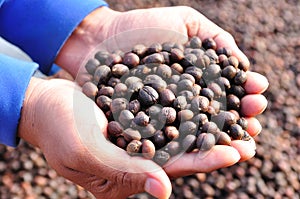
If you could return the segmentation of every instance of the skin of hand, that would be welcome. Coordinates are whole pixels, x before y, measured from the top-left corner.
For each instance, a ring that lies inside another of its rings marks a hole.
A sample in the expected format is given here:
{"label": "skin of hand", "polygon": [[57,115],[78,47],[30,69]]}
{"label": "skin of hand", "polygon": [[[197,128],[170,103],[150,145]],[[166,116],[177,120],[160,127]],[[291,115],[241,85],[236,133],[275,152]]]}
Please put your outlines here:
{"label": "skin of hand", "polygon": [[[177,177],[200,172],[209,172],[216,169],[232,165],[239,161],[244,161],[254,156],[255,152],[255,141],[233,141],[231,146],[216,146],[208,152],[191,153],[175,158],[162,169],[151,161],[136,157],[131,157],[125,152],[107,141],[105,137],[107,121],[103,113],[96,107],[94,102],[82,94],[80,90],[75,83],[64,80],[42,80],[33,78],[26,93],[19,129],[19,136],[42,150],[49,164],[60,174],[90,191],[98,198],[124,198],[129,195],[145,191],[158,198],[169,198],[171,191],[170,177]],[[122,13],[114,11],[105,7],[96,10],[86,17],[70,37],[61,50],[55,62],[76,77],[81,65],[87,54],[95,49],[96,45],[117,34],[125,31],[143,28],[160,28],[169,29],[187,36],[197,35],[202,39],[211,37],[215,39],[219,47],[229,47],[240,60],[249,65],[248,60],[235,44],[233,37],[210,21],[194,9],[187,7],[157,8],[142,10],[135,10]],[[248,72],[248,79],[244,86],[248,95],[242,99],[242,112],[249,122],[249,135],[256,136],[261,130],[261,125],[254,117],[265,109],[267,105],[266,99],[260,94],[268,88],[268,82],[265,77],[253,72]],[[93,114],[93,119],[88,117]],[[185,166],[181,167],[183,161]]]}

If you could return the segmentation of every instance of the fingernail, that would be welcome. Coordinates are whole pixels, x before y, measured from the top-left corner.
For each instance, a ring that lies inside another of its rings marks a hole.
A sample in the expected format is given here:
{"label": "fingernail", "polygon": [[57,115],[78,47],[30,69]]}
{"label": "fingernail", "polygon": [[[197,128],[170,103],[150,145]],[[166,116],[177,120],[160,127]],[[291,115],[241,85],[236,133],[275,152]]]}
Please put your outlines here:
{"label": "fingernail", "polygon": [[155,179],[151,178],[148,178],[145,183],[145,184],[144,188],[146,192],[147,192],[153,196],[157,198],[166,198],[161,196],[165,194],[163,194],[161,188],[162,190],[162,186],[160,182]]}

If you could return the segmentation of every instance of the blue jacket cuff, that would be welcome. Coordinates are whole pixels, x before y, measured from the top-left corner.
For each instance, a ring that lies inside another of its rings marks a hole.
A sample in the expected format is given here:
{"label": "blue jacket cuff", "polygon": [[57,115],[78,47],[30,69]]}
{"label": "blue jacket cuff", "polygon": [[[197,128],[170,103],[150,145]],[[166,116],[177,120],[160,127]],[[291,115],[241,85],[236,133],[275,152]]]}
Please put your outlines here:
{"label": "blue jacket cuff", "polygon": [[29,82],[34,72],[39,66],[35,63],[22,61],[0,54],[0,143],[15,147],[18,143],[17,133],[18,129],[18,125],[20,117],[22,105]]}
{"label": "blue jacket cuff", "polygon": [[[24,51],[32,58],[34,62],[38,63],[42,72],[48,74],[58,52],[64,43],[73,31],[86,16],[95,9],[101,6],[107,6],[106,2],[101,0],[65,0],[61,1],[45,0],[5,0],[4,2],[0,0],[0,35],[7,40],[21,48]],[[3,3],[1,7],[1,2]]]}

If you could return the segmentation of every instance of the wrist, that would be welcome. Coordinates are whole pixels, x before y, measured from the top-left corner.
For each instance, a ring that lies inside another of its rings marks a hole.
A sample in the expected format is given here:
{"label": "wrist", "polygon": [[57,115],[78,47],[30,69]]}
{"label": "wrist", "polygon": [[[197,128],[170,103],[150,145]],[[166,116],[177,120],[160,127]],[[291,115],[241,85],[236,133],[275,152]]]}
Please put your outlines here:
{"label": "wrist", "polygon": [[55,62],[70,73],[75,78],[83,62],[86,58],[103,40],[107,38],[109,34],[108,31],[112,21],[117,16],[119,12],[114,11],[107,7],[100,7],[92,12],[87,16],[83,20],[79,25],[73,32],[66,42],[63,46],[56,58]]}
{"label": "wrist", "polygon": [[18,137],[22,138],[23,139],[36,146],[38,145],[35,139],[36,138],[35,134],[35,119],[34,121],[35,115],[35,107],[37,100],[38,102],[38,97],[37,93],[39,92],[41,86],[45,80],[43,80],[39,78],[32,77],[29,83],[28,87],[26,91],[24,100],[21,112],[21,117],[19,122],[18,131]]}

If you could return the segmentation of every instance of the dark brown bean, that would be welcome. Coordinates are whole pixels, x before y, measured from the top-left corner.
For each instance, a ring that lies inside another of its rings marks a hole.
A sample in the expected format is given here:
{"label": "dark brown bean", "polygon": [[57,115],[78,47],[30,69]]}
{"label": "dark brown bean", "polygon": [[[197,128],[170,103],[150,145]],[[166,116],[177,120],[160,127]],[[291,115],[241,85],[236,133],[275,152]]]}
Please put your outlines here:
{"label": "dark brown bean", "polygon": [[236,68],[238,68],[239,63],[238,59],[234,56],[230,56],[228,59],[229,64],[235,67]]}
{"label": "dark brown bean", "polygon": [[195,49],[203,47],[202,46],[202,42],[200,38],[196,36],[195,36],[191,38],[190,41],[190,47]]}
{"label": "dark brown bean", "polygon": [[90,74],[93,75],[96,69],[100,64],[99,60],[93,58],[89,60],[88,60],[87,64],[85,66],[86,71]]}
{"label": "dark brown bean", "polygon": [[160,121],[165,121],[166,124],[170,124],[174,122],[176,119],[176,110],[174,108],[170,107],[163,107],[160,115],[159,116]]}
{"label": "dark brown bean", "polygon": [[205,70],[204,74],[204,78],[206,81],[210,80],[214,80],[221,76],[221,69],[219,65],[215,64],[210,64]]}
{"label": "dark brown bean", "polygon": [[122,57],[118,54],[112,53],[111,55],[110,53],[105,62],[105,64],[109,66],[113,66],[114,65],[122,62]]}
{"label": "dark brown bean", "polygon": [[195,135],[198,128],[198,127],[194,122],[190,121],[187,121],[180,123],[179,129],[180,135],[185,136],[183,135],[193,134]]}
{"label": "dark brown bean", "polygon": [[182,140],[182,149],[186,152],[188,153],[192,151],[196,148],[196,143],[197,137],[195,135],[189,134]]}
{"label": "dark brown bean", "polygon": [[140,111],[140,102],[137,100],[133,100],[129,102],[128,109],[130,111],[135,115],[136,114]]}
{"label": "dark brown bean", "polygon": [[163,106],[171,106],[173,103],[175,99],[176,98],[174,93],[170,90],[168,89],[164,89],[161,93],[160,91],[159,97],[160,95],[159,99],[160,97],[160,104]]}
{"label": "dark brown bean", "polygon": [[153,143],[150,140],[144,139],[142,141],[142,153],[144,158],[148,159],[152,159],[154,157],[155,153],[155,147]]}
{"label": "dark brown bean", "polygon": [[109,86],[114,87],[117,85],[115,84],[121,83],[121,80],[120,79],[115,77],[112,77],[108,80],[107,85]]}
{"label": "dark brown bean", "polygon": [[242,70],[240,70],[240,72],[239,70],[234,78],[234,83],[237,85],[241,85],[245,83],[247,79],[247,75],[246,72],[245,72]]}
{"label": "dark brown bean", "polygon": [[169,140],[173,140],[178,138],[179,137],[179,133],[178,129],[174,126],[166,126],[164,130],[164,132],[166,136]]}
{"label": "dark brown bean", "polygon": [[109,110],[110,110],[111,105],[112,101],[112,99],[106,96],[102,95],[100,96],[98,96],[96,100],[96,103],[101,110],[105,112]]}
{"label": "dark brown bean", "polygon": [[127,91],[128,91],[127,88],[126,84],[122,83],[117,83],[114,88],[114,95],[112,96],[117,97],[125,97],[126,99]]}
{"label": "dark brown bean", "polygon": [[127,99],[123,98],[116,98],[114,99],[113,99],[111,103],[110,110],[111,110],[113,114],[118,114],[123,110],[127,109],[128,107],[128,103]]}
{"label": "dark brown bean", "polygon": [[192,111],[194,111],[196,113],[200,111],[206,112],[208,108],[209,104],[209,102],[208,98],[207,98],[203,96],[196,96],[192,99],[191,103],[191,107]]}
{"label": "dark brown bean", "polygon": [[158,53],[154,53],[154,54],[149,55],[143,58],[143,63],[144,63],[148,66],[152,68],[153,67],[157,65],[155,64],[163,64],[164,62],[164,56],[162,54]]}
{"label": "dark brown bean", "polygon": [[182,90],[184,91],[180,91],[178,94],[178,96],[184,96],[185,97],[187,102],[190,102],[194,97],[194,93],[193,95],[192,91],[186,90]]}
{"label": "dark brown bean", "polygon": [[213,100],[214,96],[214,92],[209,88],[203,88],[200,92],[201,95],[207,97],[210,101]]}
{"label": "dark brown bean", "polygon": [[230,65],[229,65],[225,67],[222,71],[221,75],[226,78],[231,80],[232,79],[236,76],[237,72],[237,70],[234,66]]}
{"label": "dark brown bean", "polygon": [[143,57],[145,54],[147,50],[147,47],[142,44],[138,44],[133,47],[132,52],[136,54],[140,57]]}
{"label": "dark brown bean", "polygon": [[169,66],[164,64],[160,64],[157,68],[156,74],[163,78],[164,79],[169,79],[172,75],[172,70]]}
{"label": "dark brown bean", "polygon": [[231,143],[231,139],[230,136],[226,133],[222,131],[219,132],[219,133],[215,135],[216,143],[216,144],[223,145],[229,145],[230,147]]}
{"label": "dark brown bean", "polygon": [[94,83],[90,82],[86,82],[82,87],[82,92],[88,97],[94,99],[98,92],[98,88],[97,87]]}
{"label": "dark brown bean", "polygon": [[98,67],[95,71],[93,79],[95,82],[99,82],[98,84],[106,83],[107,81],[110,77],[111,73],[111,68],[106,65],[102,65]]}
{"label": "dark brown bean", "polygon": [[221,130],[225,131],[229,130],[229,128],[232,124],[236,123],[236,118],[234,114],[228,111],[222,111],[217,115],[212,117],[211,120],[212,121],[217,124],[217,125]]}
{"label": "dark brown bean", "polygon": [[123,133],[124,129],[122,125],[118,122],[114,121],[112,121],[108,123],[108,128],[107,126],[108,134],[114,137],[118,137],[119,136]]}
{"label": "dark brown bean", "polygon": [[127,144],[127,143],[123,136],[121,136],[117,138],[116,143],[117,146],[125,150],[126,150]]}
{"label": "dark brown bean", "polygon": [[130,155],[137,155],[140,151],[141,150],[142,142],[138,140],[133,140],[129,142],[126,148],[127,153]]}
{"label": "dark brown bean", "polygon": [[185,73],[187,73],[193,76],[197,82],[200,81],[201,77],[202,78],[203,73],[201,69],[195,66],[190,66],[186,68]]}
{"label": "dark brown bean", "polygon": [[180,152],[181,148],[180,147],[180,143],[177,141],[171,141],[164,147],[164,151],[165,151],[171,155],[171,156],[175,156],[176,155]]}
{"label": "dark brown bean", "polygon": [[114,93],[114,88],[113,88],[109,86],[105,86],[103,87],[98,91],[98,95],[104,95],[110,97],[112,97]]}
{"label": "dark brown bean", "polygon": [[164,134],[161,130],[157,130],[151,139],[154,144],[157,150],[158,149],[159,149],[166,145],[166,139]]}
{"label": "dark brown bean", "polygon": [[229,91],[229,93],[231,93],[235,95],[239,98],[240,98],[240,99],[246,95],[246,91],[245,90],[242,86],[238,85],[232,85]]}
{"label": "dark brown bean", "polygon": [[139,56],[137,54],[130,52],[132,53],[126,53],[123,58],[123,63],[131,68],[135,67],[139,64],[140,60]]}
{"label": "dark brown bean", "polygon": [[218,48],[216,51],[217,54],[219,55],[223,54],[227,56],[228,57],[232,55],[232,50],[228,49],[230,48],[223,47],[222,48]]}
{"label": "dark brown bean", "polygon": [[149,86],[145,86],[141,89],[140,90],[138,96],[138,98],[142,105],[146,106],[147,107],[148,107],[158,102],[159,96],[159,95],[156,90]]}
{"label": "dark brown bean", "polygon": [[195,115],[192,120],[197,126],[201,127],[206,123],[208,122],[208,118],[206,114],[202,113],[198,113],[200,114]]}
{"label": "dark brown bean", "polygon": [[170,66],[173,70],[174,70],[179,73],[182,73],[184,69],[183,68],[179,63],[175,63]]}
{"label": "dark brown bean", "polygon": [[184,57],[183,51],[179,50],[181,49],[176,48],[172,48],[170,53],[170,57],[173,62],[177,62],[181,61]]}
{"label": "dark brown bean", "polygon": [[146,112],[141,111],[140,112],[139,111],[135,117],[134,116],[133,122],[139,126],[147,126],[149,123],[149,116],[144,113]]}
{"label": "dark brown bean", "polygon": [[156,131],[155,127],[151,124],[147,124],[147,125],[142,127],[141,129],[140,127],[140,132],[143,138],[148,138],[154,135]]}
{"label": "dark brown bean", "polygon": [[126,65],[122,64],[115,64],[114,66],[113,64],[111,71],[112,71],[112,75],[114,75],[116,77],[122,77],[122,76],[127,74],[129,73],[129,69]]}
{"label": "dark brown bean", "polygon": [[187,91],[185,90],[191,91],[193,89],[193,85],[192,81],[191,81],[188,79],[182,79],[184,80],[180,80],[177,85],[178,92],[179,91]]}
{"label": "dark brown bean", "polygon": [[182,110],[178,112],[178,120],[181,122],[187,121],[192,119],[194,115],[194,114],[191,110],[185,109],[187,110]]}
{"label": "dark brown bean", "polygon": [[149,54],[157,53],[162,51],[162,45],[159,43],[154,43],[152,44],[148,47],[147,52]]}
{"label": "dark brown bean", "polygon": [[217,125],[216,123],[209,121],[210,122],[205,122],[207,123],[203,124],[202,128],[202,132],[206,133],[210,133],[214,135],[218,133],[220,130]]}
{"label": "dark brown bean", "polygon": [[247,122],[246,118],[242,117],[241,118],[237,120],[237,124],[238,124],[244,129],[242,130],[247,130],[248,128],[248,120]]}
{"label": "dark brown bean", "polygon": [[178,109],[181,110],[185,109],[187,105],[187,101],[185,96],[179,96],[174,100],[173,105],[173,107]]}
{"label": "dark brown bean", "polygon": [[141,140],[141,134],[139,133],[140,132],[131,128],[128,128],[123,131],[123,135],[125,139],[127,142],[131,142],[133,140]]}
{"label": "dark brown bean", "polygon": [[232,109],[238,111],[240,110],[240,99],[236,96],[232,94],[229,94],[227,97],[227,110],[231,110]]}
{"label": "dark brown bean", "polygon": [[240,140],[242,139],[244,135],[244,131],[240,125],[236,124],[232,124],[230,127],[229,132],[230,132],[230,136],[235,140]]}
{"label": "dark brown bean", "polygon": [[102,64],[105,64],[106,60],[109,56],[110,53],[106,51],[98,51],[95,55],[94,57]]}
{"label": "dark brown bean", "polygon": [[217,45],[215,41],[211,38],[206,38],[208,39],[203,40],[202,45],[203,48],[207,49],[211,49],[216,50],[217,49]]}
{"label": "dark brown bean", "polygon": [[122,110],[120,113],[118,120],[124,127],[129,127],[131,123],[134,118],[134,115],[128,110]]}
{"label": "dark brown bean", "polygon": [[162,166],[168,162],[170,158],[170,154],[165,151],[159,150],[161,151],[156,151],[154,158],[153,157],[154,163],[155,161],[158,165]]}
{"label": "dark brown bean", "polygon": [[210,150],[215,144],[216,142],[214,135],[210,133],[201,133],[198,137],[196,143],[198,149],[204,151]]}

